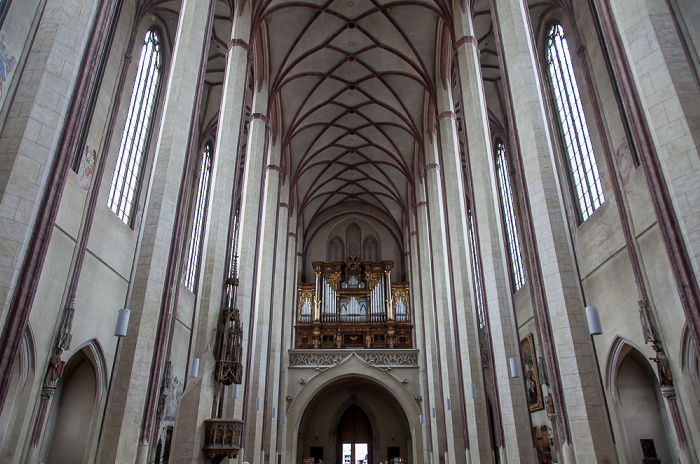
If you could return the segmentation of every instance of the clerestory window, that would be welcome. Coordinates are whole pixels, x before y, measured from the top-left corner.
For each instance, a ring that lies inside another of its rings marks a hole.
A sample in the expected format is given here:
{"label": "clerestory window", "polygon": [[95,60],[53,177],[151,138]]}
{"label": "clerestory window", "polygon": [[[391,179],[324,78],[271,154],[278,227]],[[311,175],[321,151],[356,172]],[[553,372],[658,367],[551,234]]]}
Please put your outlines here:
{"label": "clerestory window", "polygon": [[212,161],[212,148],[210,143],[206,143],[201,159],[194,216],[193,216],[188,255],[184,282],[186,287],[194,293],[196,289],[198,272],[201,260],[200,254],[202,239],[206,222],[206,214],[208,203],[208,195],[210,180]]}
{"label": "clerestory window", "polygon": [[146,33],[140,57],[139,63],[117,159],[115,170],[110,189],[108,200],[108,207],[126,224],[133,228],[135,216],[135,209],[139,196],[145,162],[145,155],[152,130],[154,115],[162,78],[162,63],[161,40],[156,30],[150,30]]}
{"label": "clerestory window", "polygon": [[599,174],[583,109],[568,47],[563,28],[560,24],[555,24],[549,29],[547,51],[547,68],[553,91],[559,120],[568,157],[568,162],[580,214],[583,222],[605,201]]}
{"label": "clerestory window", "polygon": [[508,246],[511,275],[515,292],[526,282],[520,243],[517,229],[514,205],[507,158],[504,144],[499,141],[496,145],[496,166],[499,189],[500,200],[504,221]]}
{"label": "clerestory window", "polygon": [[485,324],[484,317],[484,308],[481,284],[481,271],[477,254],[477,250],[476,246],[473,216],[471,210],[468,213],[468,239],[471,257],[473,284],[474,282],[474,294],[475,304],[477,311],[479,330],[483,329]]}

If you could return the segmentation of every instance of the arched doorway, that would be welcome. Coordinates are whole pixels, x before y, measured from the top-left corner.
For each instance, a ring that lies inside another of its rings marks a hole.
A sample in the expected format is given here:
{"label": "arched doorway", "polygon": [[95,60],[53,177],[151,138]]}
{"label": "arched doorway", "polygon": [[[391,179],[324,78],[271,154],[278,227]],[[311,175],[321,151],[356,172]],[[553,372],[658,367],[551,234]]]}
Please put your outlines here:
{"label": "arched doorway", "polygon": [[55,393],[50,412],[47,418],[39,462],[44,462],[48,464],[70,464],[87,461],[94,440],[96,415],[95,407],[99,402],[98,389],[99,379],[92,361],[88,355],[88,347],[76,352],[67,362]]}
{"label": "arched doorway", "polygon": [[660,393],[657,380],[648,363],[636,349],[630,349],[620,363],[617,375],[617,396],[619,400],[619,411],[624,429],[626,441],[626,454],[629,462],[641,462],[645,458],[655,458],[663,462],[676,462],[672,453],[667,434],[671,429],[666,413],[663,399]]}
{"label": "arched doorway", "polygon": [[337,461],[343,464],[367,464],[372,461],[372,427],[368,417],[360,407],[356,404],[352,404],[341,417],[337,427],[337,445],[336,449],[340,452]]}
{"label": "arched doorway", "polygon": [[348,376],[339,378],[327,384],[315,394],[303,411],[297,434],[296,462],[302,463],[305,459],[314,458],[315,464],[322,460],[327,464],[353,464],[364,463],[365,456],[368,463],[384,462],[394,457],[404,457],[406,464],[412,464],[416,461],[413,456],[413,439],[408,419],[399,401],[382,385],[372,380],[359,376]]}

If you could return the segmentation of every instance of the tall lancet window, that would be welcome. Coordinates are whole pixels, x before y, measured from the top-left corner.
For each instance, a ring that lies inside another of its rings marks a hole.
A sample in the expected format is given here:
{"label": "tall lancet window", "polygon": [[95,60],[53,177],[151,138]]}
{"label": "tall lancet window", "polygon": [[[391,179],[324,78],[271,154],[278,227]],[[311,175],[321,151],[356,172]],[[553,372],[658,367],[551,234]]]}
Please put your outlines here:
{"label": "tall lancet window", "polygon": [[604,197],[599,174],[583,109],[568,47],[563,28],[560,24],[554,24],[549,31],[547,51],[547,65],[568,157],[581,216],[584,221],[604,202]]}
{"label": "tall lancet window", "polygon": [[496,146],[496,165],[499,188],[500,201],[503,214],[506,231],[511,269],[511,274],[515,292],[526,282],[520,243],[516,222],[512,190],[510,181],[508,164],[506,156],[504,144],[499,141]]}
{"label": "tall lancet window", "polygon": [[144,166],[144,160],[152,130],[153,117],[162,79],[161,39],[155,30],[149,30],[146,34],[140,57],[139,64],[129,106],[108,199],[108,207],[117,214],[124,223],[132,227],[134,222],[135,213],[134,209],[138,201]]}
{"label": "tall lancet window", "polygon": [[481,271],[477,254],[473,216],[471,210],[468,213],[468,238],[471,257],[473,283],[474,285],[474,294],[475,304],[477,311],[479,330],[483,329],[485,325],[484,316],[484,308],[481,284]]}
{"label": "tall lancet window", "polygon": [[185,286],[190,290],[194,292],[196,289],[199,266],[201,261],[200,256],[200,252],[203,234],[206,221],[206,213],[208,202],[208,192],[210,183],[210,179],[212,160],[212,148],[210,143],[207,143],[202,154],[197,191],[195,209],[192,224],[187,262],[187,266],[185,272]]}

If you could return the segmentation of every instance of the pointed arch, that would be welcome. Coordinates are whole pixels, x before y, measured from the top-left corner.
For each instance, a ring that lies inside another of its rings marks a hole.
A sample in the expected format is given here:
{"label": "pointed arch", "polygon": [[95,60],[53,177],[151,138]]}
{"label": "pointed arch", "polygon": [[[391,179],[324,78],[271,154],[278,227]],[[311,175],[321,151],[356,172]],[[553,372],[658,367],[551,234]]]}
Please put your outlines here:
{"label": "pointed arch", "polygon": [[20,351],[19,356],[21,377],[20,380],[20,388],[24,388],[24,386],[30,373],[34,375],[36,364],[36,348],[34,336],[29,321],[26,327],[20,347]]}
{"label": "pointed arch", "polygon": [[329,262],[338,261],[342,261],[346,258],[345,251],[345,244],[343,240],[340,236],[337,235],[329,240],[327,248],[327,259]]}
{"label": "pointed arch", "polygon": [[363,246],[363,253],[361,257],[365,261],[379,261],[381,255],[379,247],[379,243],[377,239],[373,235],[369,235],[364,239]]}
{"label": "pointed arch", "polygon": [[148,148],[153,131],[156,110],[163,78],[163,59],[161,35],[155,27],[146,32],[140,56],[136,78],[131,97],[127,116],[122,136],[115,169],[109,191],[108,206],[124,223],[133,228],[135,223],[135,212],[138,204]]}
{"label": "pointed arch", "polygon": [[96,389],[95,394],[98,401],[101,399],[101,395],[107,389],[108,376],[108,367],[102,346],[98,339],[94,338],[80,345],[75,351],[73,357],[82,350],[84,355],[91,364],[96,376]]}
{"label": "pointed arch", "polygon": [[356,222],[352,222],[347,226],[346,231],[346,252],[348,256],[353,253],[360,254],[362,250],[361,249],[361,228]]}

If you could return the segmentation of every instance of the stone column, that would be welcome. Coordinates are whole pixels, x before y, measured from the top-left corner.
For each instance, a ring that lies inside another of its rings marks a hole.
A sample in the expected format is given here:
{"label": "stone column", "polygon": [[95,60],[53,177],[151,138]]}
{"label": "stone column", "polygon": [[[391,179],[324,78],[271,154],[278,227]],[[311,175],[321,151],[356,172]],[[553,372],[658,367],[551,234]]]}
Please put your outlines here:
{"label": "stone column", "polygon": [[600,379],[597,375],[596,361],[585,317],[568,237],[565,209],[562,203],[546,116],[535,51],[531,40],[528,14],[521,0],[494,0],[507,81],[515,133],[513,140],[516,146],[511,147],[517,163],[521,163],[523,182],[521,195],[529,202],[523,209],[528,216],[524,232],[525,247],[529,255],[530,284],[536,286],[534,293],[539,295],[535,307],[542,324],[544,349],[548,354],[557,413],[569,420],[564,424],[563,451],[568,463],[573,457],[578,463],[617,462],[617,456],[607,418]]}
{"label": "stone column", "polygon": [[[287,365],[288,351],[292,332],[288,330],[295,324],[293,319],[296,309],[296,300],[290,293],[288,287],[294,287],[295,281],[293,271],[294,255],[289,253],[290,243],[293,250],[296,242],[288,234],[290,209],[289,204],[289,182],[284,183],[280,182],[279,194],[277,202],[279,206],[275,242],[277,243],[274,260],[275,266],[269,319],[272,326],[270,330],[270,350],[268,354],[267,370],[268,380],[265,387],[264,405],[265,429],[263,448],[271,454],[263,462],[276,463],[276,455],[278,451],[278,437],[286,403],[284,398],[282,384],[283,367]],[[280,151],[279,140],[277,146],[273,147],[273,151]],[[285,174],[280,172],[277,177],[282,178]],[[275,417],[273,417],[273,407],[275,412]]]}
{"label": "stone column", "polygon": [[[256,330],[257,313],[264,307],[257,303],[258,295],[257,291],[258,281],[257,274],[259,266],[258,259],[262,246],[267,253],[270,243],[263,244],[261,229],[263,220],[262,194],[266,173],[266,168],[269,131],[267,125],[267,97],[266,90],[255,94],[253,101],[253,112],[251,116],[243,177],[241,181],[242,188],[238,238],[239,270],[238,306],[241,312],[241,319],[243,326],[243,384],[240,389],[240,396],[226,410],[233,409],[233,417],[240,418],[246,423],[246,435],[244,439],[244,446],[247,451],[242,450],[240,459],[257,462],[246,453],[254,452],[253,434],[255,425],[256,401],[259,393],[256,389],[257,384],[253,370],[259,361],[253,353],[260,338]],[[269,312],[269,301],[267,307]]]}
{"label": "stone column", "polygon": [[[457,136],[456,116],[452,109],[454,107],[450,88],[438,87],[438,123],[442,155],[441,160],[445,189],[445,199],[447,218],[446,224],[449,237],[449,259],[453,289],[452,313],[455,324],[455,349],[458,354],[456,361],[461,376],[458,380],[459,402],[452,400],[452,410],[455,416],[464,415],[463,421],[467,428],[465,439],[473,462],[489,461],[493,459],[492,455],[488,417],[478,336],[478,319],[471,295],[469,284],[472,279],[468,235],[467,208],[465,192],[466,188]],[[473,399],[466,399],[465,385],[469,388],[470,383],[475,384],[476,390],[481,393]]]}
{"label": "stone column", "polygon": [[[47,2],[27,56],[23,72],[15,66],[22,64],[22,48],[14,49],[10,43],[7,50],[9,60],[16,59],[15,65],[6,66],[7,86],[4,104],[9,106],[8,118],[2,129],[0,144],[0,248],[2,255],[0,262],[0,375],[0,411],[4,407],[19,349],[26,328],[49,245],[72,155],[77,142],[76,135],[82,125],[82,117],[87,108],[87,96],[97,81],[94,70],[106,45],[104,40],[110,24],[110,16],[115,1],[103,2],[97,8],[91,1],[81,0],[71,4],[53,0]],[[37,371],[43,372],[52,353],[41,347]],[[10,85],[12,76],[22,72],[15,92]]]}
{"label": "stone column", "polygon": [[153,346],[159,321],[164,290],[166,270],[169,263],[176,208],[187,150],[200,72],[200,64],[207,58],[201,53],[209,37],[207,27],[210,9],[197,0],[184,0],[181,9],[169,81],[167,87],[152,176],[142,228],[142,237],[129,305],[131,312],[129,332],[124,341],[114,375],[112,391],[103,438],[104,444],[100,458],[101,462],[120,463],[135,463],[138,453],[140,461],[145,461],[149,445],[145,439],[141,443],[141,425],[149,378],[152,370],[161,368],[152,364]]}
{"label": "stone column", "polygon": [[[268,163],[263,167],[264,182],[262,194],[257,261],[255,269],[255,292],[252,304],[251,321],[253,335],[250,340],[251,358],[250,369],[247,373],[247,385],[249,389],[248,414],[246,424],[246,450],[245,459],[254,462],[266,462],[262,454],[270,449],[264,448],[265,436],[270,424],[272,406],[266,400],[267,385],[271,378],[268,371],[270,357],[273,349],[279,350],[279,345],[271,347],[271,337],[274,319],[280,320],[276,317],[273,297],[278,289],[275,284],[277,267],[273,265],[278,252],[277,248],[278,218],[280,210],[279,203],[279,193],[281,181],[280,150],[278,145],[269,151]],[[261,404],[257,407],[258,398]]]}
{"label": "stone column", "polygon": [[435,406],[435,398],[441,398],[439,391],[439,383],[436,379],[438,370],[433,311],[433,293],[431,277],[431,273],[420,271],[429,269],[431,261],[429,242],[427,204],[425,200],[424,181],[417,173],[416,199],[414,207],[415,215],[414,219],[415,225],[412,234],[415,249],[412,270],[412,274],[414,305],[414,311],[417,348],[421,350],[424,360],[424,367],[421,375],[424,380],[422,386],[423,395],[421,407],[424,421],[423,430],[426,436],[427,449],[425,455],[427,462],[433,462],[433,457],[439,454],[441,440],[444,433],[431,416],[431,407]]}
{"label": "stone column", "polygon": [[[455,373],[460,372],[457,361],[456,332],[457,323],[452,314],[452,283],[450,277],[450,245],[446,225],[448,221],[443,180],[443,166],[441,166],[439,140],[435,144],[430,146],[431,150],[426,150],[425,186],[427,203],[429,247],[431,258],[433,301],[432,326],[426,329],[426,337],[432,330],[434,338],[437,369],[433,378],[440,392],[433,399],[430,406],[436,409],[435,426],[444,432],[443,442],[439,448],[441,457],[445,454],[445,462],[465,462],[464,451],[466,447],[460,409],[462,395],[459,378]],[[440,137],[434,131],[433,137]],[[448,410],[448,399],[451,406]],[[431,307],[424,304],[424,308]],[[430,320],[430,316],[425,317]]]}
{"label": "stone column", "polygon": [[208,346],[213,346],[216,335],[217,324],[221,308],[225,274],[227,270],[229,235],[234,194],[234,185],[238,163],[238,155],[241,139],[245,136],[243,130],[246,94],[246,82],[249,65],[249,45],[251,8],[247,3],[242,12],[236,12],[227,57],[226,73],[223,86],[218,127],[213,159],[210,200],[211,205],[207,217],[207,233],[203,250],[202,273],[202,284],[199,296],[199,302],[196,341],[193,356],[197,357],[205,352]]}
{"label": "stone column", "polygon": [[510,357],[519,357],[519,340],[512,302],[505,243],[503,239],[503,227],[499,206],[499,194],[496,177],[496,169],[490,133],[481,69],[476,40],[474,36],[471,14],[463,14],[457,22],[457,59],[463,102],[463,116],[467,132],[468,160],[473,185],[474,229],[478,236],[485,291],[484,300],[489,319],[491,339],[486,342],[491,343],[494,360],[504,436],[503,450],[509,462],[534,462],[535,458],[530,429],[529,411],[521,378],[512,378],[508,370]]}
{"label": "stone column", "polygon": [[[244,109],[246,97],[246,81],[249,64],[247,40],[250,34],[250,8],[246,7],[243,11],[236,15],[229,45],[217,135],[214,151],[210,192],[210,207],[207,217],[207,230],[204,244],[201,276],[202,280],[195,324],[196,332],[191,358],[200,358],[200,373],[197,379],[191,379],[183,396],[176,421],[174,438],[183,437],[187,439],[173,441],[171,449],[171,463],[176,459],[188,462],[195,458],[204,459],[201,450],[201,441],[204,437],[203,421],[212,415],[212,401],[221,390],[221,384],[214,379],[215,361],[214,356],[217,324],[222,306],[222,297],[224,290],[224,280],[227,276],[229,235],[239,148],[243,132]],[[223,418],[235,418],[225,414]]]}
{"label": "stone column", "polygon": [[[289,377],[288,373],[289,359],[289,350],[294,347],[294,325],[296,314],[297,290],[296,283],[300,280],[298,270],[299,260],[297,256],[299,241],[296,233],[297,225],[296,209],[288,189],[283,188],[283,197],[286,201],[288,211],[286,240],[285,292],[284,297],[285,309],[282,333],[283,341],[279,367],[281,375],[279,390],[279,404],[277,424],[277,431],[278,435],[276,443],[277,454],[282,455],[281,462],[293,462],[292,451],[294,447],[289,447],[288,440],[289,428],[294,429],[294,425],[291,418],[286,418],[287,410],[290,403],[286,398],[286,394],[289,390]],[[276,457],[272,456],[270,461],[276,463]]]}

